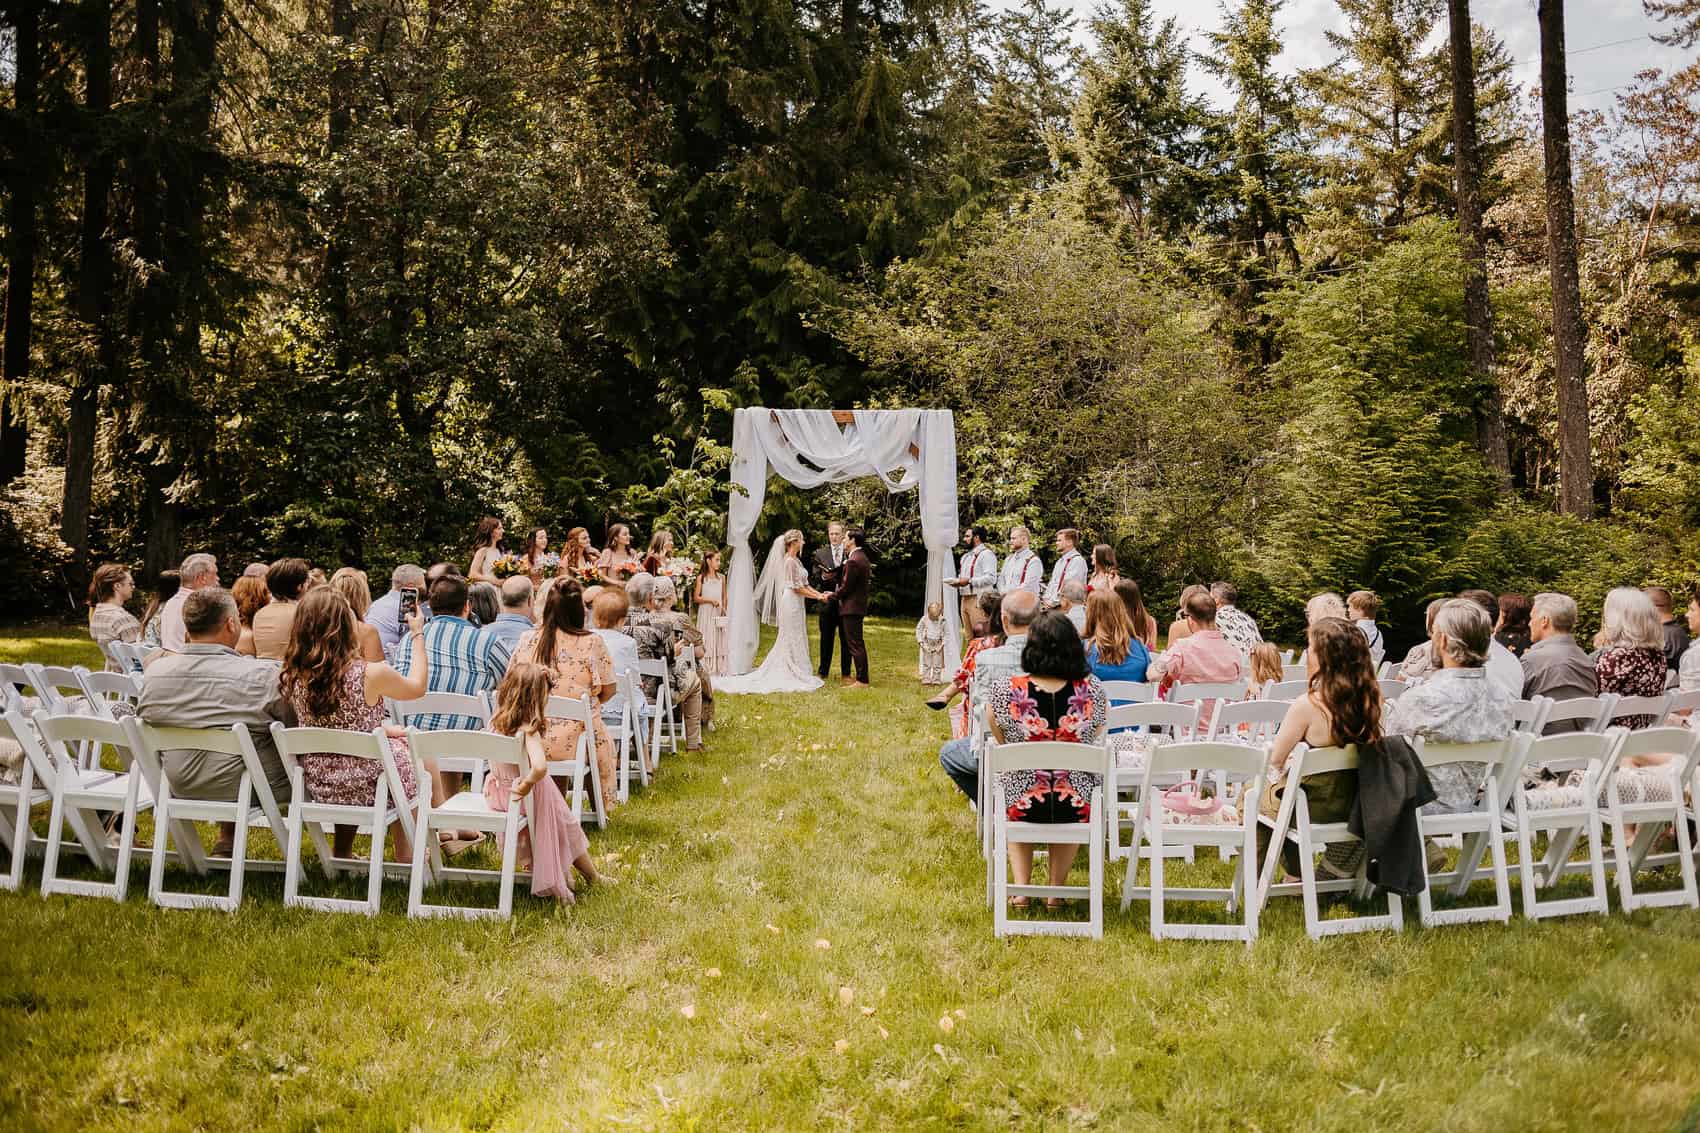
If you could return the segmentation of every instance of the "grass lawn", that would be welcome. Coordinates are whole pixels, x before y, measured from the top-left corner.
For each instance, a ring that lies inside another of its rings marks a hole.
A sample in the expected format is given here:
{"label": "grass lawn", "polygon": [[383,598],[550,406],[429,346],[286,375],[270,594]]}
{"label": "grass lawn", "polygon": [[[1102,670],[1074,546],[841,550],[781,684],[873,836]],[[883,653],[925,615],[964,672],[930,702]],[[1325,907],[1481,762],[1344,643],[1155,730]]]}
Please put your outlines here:
{"label": "grass lawn", "polygon": [[[34,886],[0,897],[6,944],[0,951],[0,1129],[256,1128],[729,1128],[1096,1127],[1106,1129],[1680,1129],[1700,1120],[1700,913],[1681,910],[1308,941],[1297,900],[1275,901],[1256,945],[1150,941],[1143,904],[1108,914],[1106,940],[993,940],[971,814],[935,762],[944,723],[919,704],[909,623],[871,623],[876,688],[787,697],[726,699],[708,753],[665,761],[659,781],[590,838],[615,882],[564,911],[522,895],[511,923],[408,922],[403,884],[391,882],[379,919],[284,910],[280,875],[252,874],[240,915],[158,910],[145,903],[146,859],[138,860],[128,902],[41,896]],[[93,660],[76,630],[0,639],[0,660]]]}

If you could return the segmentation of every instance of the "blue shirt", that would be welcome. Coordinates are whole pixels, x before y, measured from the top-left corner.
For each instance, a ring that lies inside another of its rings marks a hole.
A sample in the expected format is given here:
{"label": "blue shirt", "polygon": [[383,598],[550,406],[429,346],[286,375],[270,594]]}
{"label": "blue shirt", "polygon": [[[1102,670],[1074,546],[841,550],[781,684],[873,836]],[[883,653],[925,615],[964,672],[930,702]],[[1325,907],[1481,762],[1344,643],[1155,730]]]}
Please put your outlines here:
{"label": "blue shirt", "polygon": [[535,627],[526,615],[503,612],[494,622],[482,629],[482,633],[501,639],[511,654],[516,647],[522,635]]}
{"label": "blue shirt", "polygon": [[[399,616],[400,591],[393,590],[372,602],[363,620],[378,631],[383,649],[387,657],[395,658],[395,649],[406,630]],[[429,607],[421,602],[421,614],[428,619],[430,615]]]}
{"label": "blue shirt", "polygon": [[[511,650],[500,638],[484,632],[464,618],[443,615],[433,617],[426,623],[423,632],[428,670],[428,691],[477,695],[494,689],[506,671]],[[479,729],[482,724],[473,717],[440,713],[411,717],[409,724],[422,730]],[[398,644],[396,668],[403,676],[408,675],[412,662],[412,633],[407,633]]]}
{"label": "blue shirt", "polygon": [[1150,655],[1143,643],[1135,639],[1130,641],[1128,654],[1120,665],[1109,665],[1101,660],[1095,642],[1087,645],[1087,658],[1093,673],[1102,681],[1119,681],[1144,682],[1147,678]]}

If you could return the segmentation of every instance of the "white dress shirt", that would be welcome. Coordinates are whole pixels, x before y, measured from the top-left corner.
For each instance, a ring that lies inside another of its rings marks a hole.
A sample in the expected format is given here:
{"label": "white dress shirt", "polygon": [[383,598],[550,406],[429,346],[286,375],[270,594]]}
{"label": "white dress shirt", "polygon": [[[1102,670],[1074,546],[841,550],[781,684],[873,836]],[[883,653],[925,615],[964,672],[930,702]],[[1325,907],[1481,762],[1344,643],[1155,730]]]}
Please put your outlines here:
{"label": "white dress shirt", "polygon": [[1024,589],[1036,595],[1041,595],[1045,584],[1045,571],[1042,563],[1029,547],[1010,553],[1005,561],[999,576],[999,589],[1002,594],[1007,594]]}
{"label": "white dress shirt", "polygon": [[1071,548],[1060,556],[1054,565],[1050,580],[1044,591],[1043,600],[1046,605],[1060,605],[1060,589],[1064,582],[1072,580],[1085,584],[1088,577],[1087,560],[1076,550]]}
{"label": "white dress shirt", "polygon": [[969,579],[969,584],[961,590],[976,597],[997,588],[998,576],[998,561],[996,552],[982,544],[966,552],[961,557],[958,577]]}

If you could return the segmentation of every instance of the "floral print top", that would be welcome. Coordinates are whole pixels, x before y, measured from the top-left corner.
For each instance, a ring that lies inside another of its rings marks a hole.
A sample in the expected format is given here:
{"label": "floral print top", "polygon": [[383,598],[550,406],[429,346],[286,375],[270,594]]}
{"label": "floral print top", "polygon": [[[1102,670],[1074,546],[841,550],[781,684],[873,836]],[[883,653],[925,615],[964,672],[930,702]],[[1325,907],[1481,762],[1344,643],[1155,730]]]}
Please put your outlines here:
{"label": "floral print top", "polygon": [[[1623,696],[1660,697],[1666,690],[1668,671],[1663,649],[1616,646],[1603,650],[1596,659],[1600,692]],[[1638,714],[1616,717],[1610,722],[1614,725],[1635,729],[1650,727],[1655,721],[1652,715]]]}
{"label": "floral print top", "polygon": [[[1106,725],[1108,700],[1097,676],[1089,676],[1051,692],[1036,687],[1028,674],[996,679],[991,686],[990,707],[1006,743],[1051,741],[1093,744],[1100,742]],[[1025,770],[1005,773],[1000,777],[1010,820],[1020,821],[1037,802],[1049,795],[1072,806],[1081,821],[1088,821],[1091,795],[1101,780],[1096,774],[1062,771],[1052,772]]]}

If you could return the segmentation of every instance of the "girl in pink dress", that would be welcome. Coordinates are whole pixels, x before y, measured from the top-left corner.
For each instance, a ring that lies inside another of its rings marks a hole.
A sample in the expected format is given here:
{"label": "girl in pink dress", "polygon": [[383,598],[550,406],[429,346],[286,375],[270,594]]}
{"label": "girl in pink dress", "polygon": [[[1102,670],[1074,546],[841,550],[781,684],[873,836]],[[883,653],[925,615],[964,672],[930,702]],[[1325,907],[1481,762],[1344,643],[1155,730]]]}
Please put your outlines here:
{"label": "girl in pink dress", "polygon": [[513,799],[530,799],[528,824],[521,829],[518,853],[520,868],[530,870],[532,895],[553,897],[567,905],[575,901],[568,862],[591,884],[600,879],[588,853],[588,840],[555,781],[547,773],[548,756],[542,738],[550,725],[546,713],[553,677],[551,670],[527,661],[518,661],[509,668],[497,691],[498,708],[490,727],[501,734],[521,737],[527,763],[526,775],[514,764],[492,763],[483,788],[487,805],[494,811],[505,811]]}

